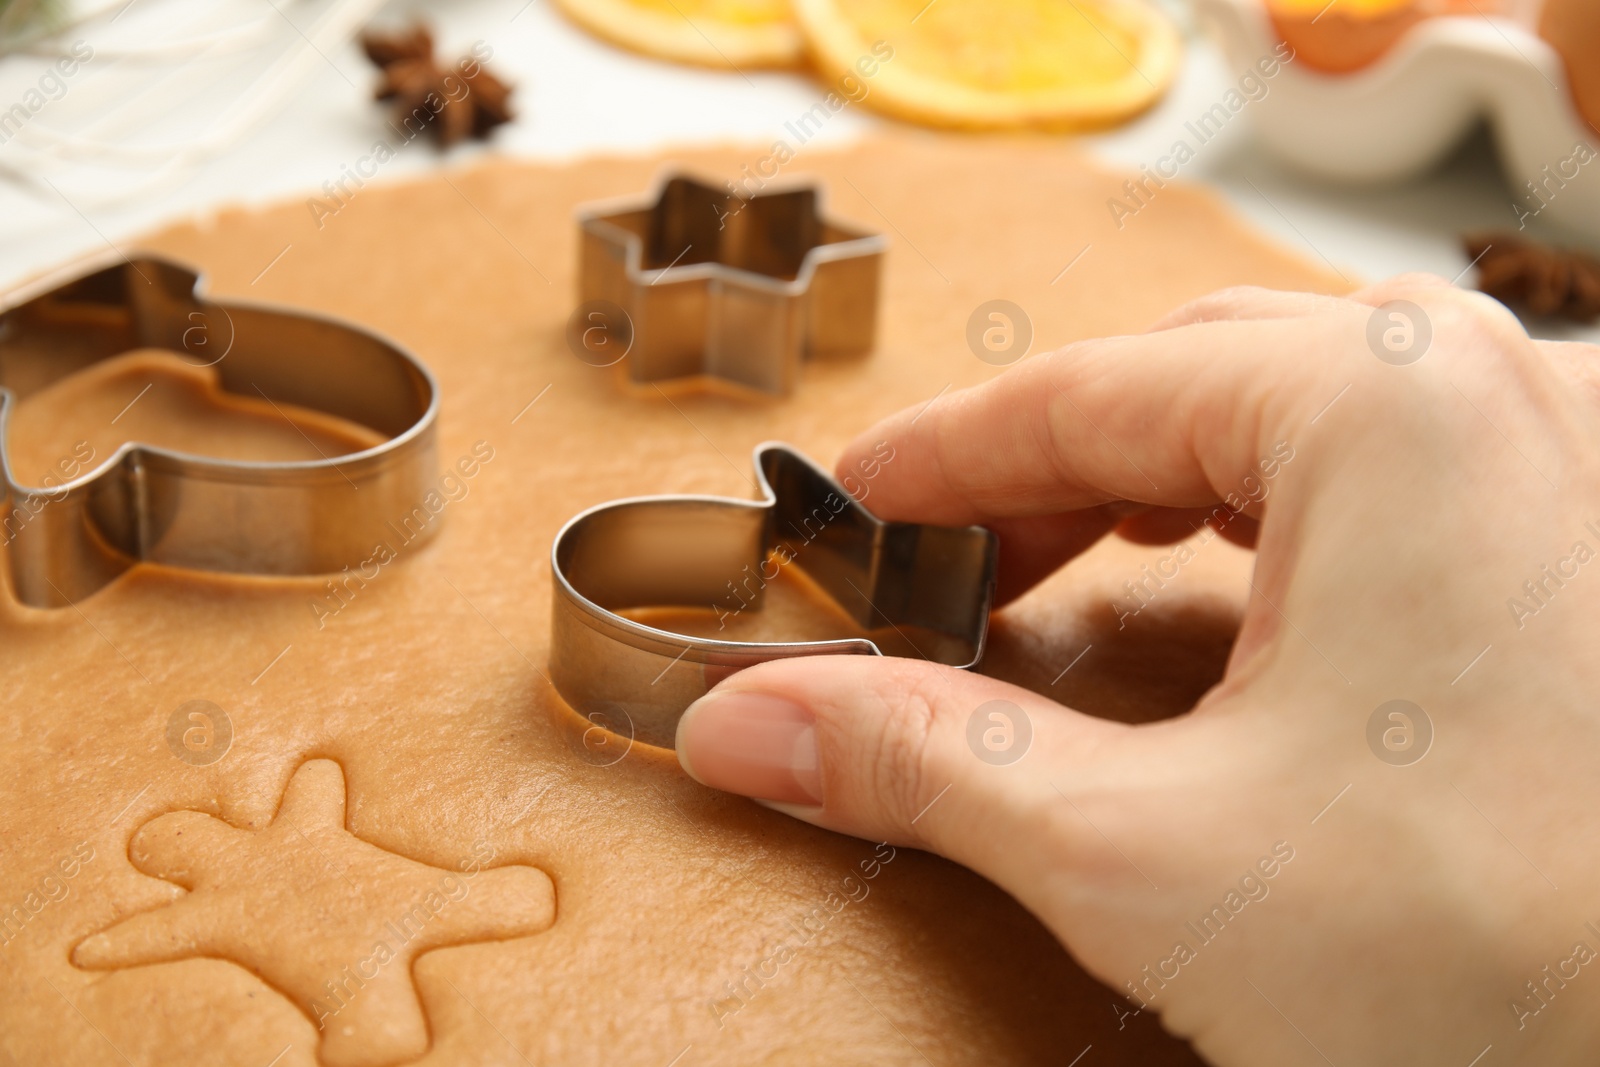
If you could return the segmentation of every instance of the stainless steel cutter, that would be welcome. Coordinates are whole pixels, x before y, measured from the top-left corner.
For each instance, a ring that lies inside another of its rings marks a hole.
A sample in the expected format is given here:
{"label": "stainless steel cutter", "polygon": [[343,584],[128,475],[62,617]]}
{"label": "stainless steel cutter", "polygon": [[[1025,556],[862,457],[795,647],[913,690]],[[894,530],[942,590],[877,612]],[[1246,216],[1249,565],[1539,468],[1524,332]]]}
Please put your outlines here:
{"label": "stainless steel cutter", "polygon": [[830,221],[820,214],[820,194],[814,184],[775,185],[747,196],[682,175],[668,176],[649,199],[580,208],[579,298],[585,306],[604,301],[627,314],[631,344],[625,362],[628,378],[639,385],[681,379],[715,379],[764,394],[783,395],[792,390],[803,358],[835,358],[864,354],[874,343],[881,263],[886,244],[883,236]]}
{"label": "stainless steel cutter", "polygon": [[995,581],[997,538],[984,527],[953,528],[879,520],[806,456],[781,443],[766,443],[753,453],[763,499],[752,501],[694,495],[639,497],[606,503],[577,515],[557,534],[552,549],[554,611],[550,660],[551,679],[568,704],[589,721],[627,725],[641,742],[671,748],[678,719],[687,706],[726,676],[753,664],[780,658],[826,654],[883,654],[874,642],[863,637],[771,643],[740,642],[684,635],[623,616],[629,609],[674,606],[705,609],[716,620],[726,611],[759,610],[765,587],[778,566],[799,566],[863,629],[914,628],[937,638],[918,653],[956,667],[974,667],[982,656]]}
{"label": "stainless steel cutter", "polygon": [[[141,256],[45,279],[0,301],[0,534],[13,593],[24,605],[61,608],[97,590],[140,560],[208,571],[285,575],[332,573],[367,556],[385,534],[385,521],[409,514],[436,475],[435,434],[438,392],[428,369],[401,348],[361,328],[318,315],[250,303],[203,300],[196,272],[161,258]],[[299,405],[338,416],[384,434],[389,440],[358,452],[302,462],[249,462],[211,458],[135,443],[125,444],[96,469],[57,486],[29,485],[11,465],[5,445],[9,415],[17,401],[97,361],[146,346],[168,349],[192,363],[214,367],[222,390],[280,405]]]}

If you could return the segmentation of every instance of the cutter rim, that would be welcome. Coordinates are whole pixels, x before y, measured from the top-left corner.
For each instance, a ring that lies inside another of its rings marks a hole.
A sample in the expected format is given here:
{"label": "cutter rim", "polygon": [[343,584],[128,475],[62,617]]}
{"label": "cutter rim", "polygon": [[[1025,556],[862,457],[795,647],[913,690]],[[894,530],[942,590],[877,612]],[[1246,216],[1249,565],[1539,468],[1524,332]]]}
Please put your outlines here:
{"label": "cutter rim", "polygon": [[[355,451],[305,460],[230,459],[124,439],[95,467],[53,486],[26,484],[17,476],[8,445],[13,411],[21,401],[15,388],[0,385],[0,551],[9,603],[25,608],[58,610],[106,587],[139,562],[230,575],[309,576],[336,573],[396,522],[411,524],[436,475],[437,425],[443,399],[437,378],[416,354],[381,332],[333,314],[265,300],[216,301],[207,295],[208,274],[160,252],[85,256],[0,293],[0,346],[19,337],[25,357],[44,368],[28,395],[108,359],[146,347],[178,352],[175,335],[196,312],[221,311],[233,329],[225,350],[201,370],[235,355],[235,375],[218,372],[208,387],[229,397],[250,398],[240,386],[255,372],[287,403],[363,426],[383,439]],[[55,370],[52,361],[80,335],[88,341],[65,370]],[[438,530],[429,511],[407,543],[429,540]],[[116,309],[109,332],[96,325],[96,306]],[[43,302],[39,317],[10,317],[35,302]],[[150,288],[137,289],[134,273]]]}
{"label": "cutter rim", "polygon": [[[654,504],[702,503],[721,506],[732,505],[751,511],[765,511],[775,498],[749,500],[705,494],[651,494],[615,499],[588,508],[568,520],[556,534],[552,544],[550,563],[554,579],[585,622],[602,623],[608,630],[629,632],[641,638],[676,648],[688,646],[684,658],[699,661],[698,657],[722,652],[736,654],[753,652],[774,646],[817,649],[819,655],[828,650],[855,651],[870,649],[870,654],[883,656],[881,649],[869,638],[842,638],[819,641],[731,641],[694,637],[642,623],[604,608],[578,591],[567,577],[559,559],[560,548],[574,528],[592,516],[614,510]],[[758,468],[761,489],[768,494],[772,492]],[[757,456],[768,446],[779,442],[765,442],[754,450]],[[800,454],[782,446],[796,456]]]}
{"label": "cutter rim", "polygon": [[580,226],[624,247],[624,268],[630,282],[654,286],[721,278],[783,296],[802,296],[813,283],[815,274],[821,263],[887,252],[889,244],[885,235],[828,219],[826,189],[820,180],[803,174],[787,176],[767,185],[749,199],[806,191],[814,193],[814,215],[838,231],[853,234],[848,239],[812,246],[804,255],[794,278],[786,279],[713,261],[648,270],[643,267],[644,240],[637,234],[611,221],[614,216],[637,211],[658,209],[668,185],[675,180],[688,180],[709,189],[719,190],[723,187],[691,170],[668,167],[658,173],[649,192],[587,203],[573,213]]}
{"label": "cutter rim", "polygon": [[[776,463],[769,479],[766,460],[775,452],[820,478],[823,492],[840,495],[858,515],[825,544],[822,569],[811,576],[848,615],[852,611],[835,588],[840,576],[891,629],[910,623],[963,643],[959,654],[945,656],[948,644],[923,657],[928,662],[962,670],[977,666],[985,654],[996,583],[998,536],[984,527],[943,527],[879,519],[810,457],[784,442],[768,440],[751,450],[760,497],[755,500],[698,493],[634,495],[588,507],[564,523],[551,542],[552,622],[547,676],[562,699],[575,710],[606,708],[625,713],[645,743],[670,747],[672,730],[685,708],[728,673],[769,660],[828,654],[888,655],[868,636],[808,640],[731,641],[682,633],[625,617],[582,592],[579,583],[595,583],[623,608],[650,606],[652,596],[683,596],[685,587],[638,591],[639,601],[630,601],[630,575],[606,576],[605,549],[626,553],[630,539],[649,527],[651,516],[596,531],[599,541],[581,557],[575,543],[595,516],[641,506],[689,507],[662,530],[680,539],[698,520],[693,504],[784,518],[783,501],[816,502],[819,486],[795,485]],[[718,566],[725,552],[748,550],[750,530],[730,536],[708,517],[709,561]],[[763,522],[758,544],[763,558],[788,539]],[[931,604],[904,592],[937,581],[945,573],[955,585],[936,585]],[[869,579],[870,598],[848,575],[855,568]],[[693,606],[692,600],[661,599],[660,607]],[[688,673],[673,668],[685,660],[697,668]],[[890,595],[887,609],[871,598]],[[569,565],[584,573],[576,580],[568,572]],[[812,536],[792,527],[809,544]],[[735,568],[742,556],[729,556]],[[700,545],[692,536],[682,544]],[[646,560],[645,569],[662,564]]]}
{"label": "cutter rim", "polygon": [[[370,339],[403,358],[420,377],[427,390],[428,401],[421,415],[406,430],[373,446],[327,458],[287,461],[227,460],[129,440],[117,447],[108,459],[85,474],[55,487],[26,485],[15,476],[10,464],[6,437],[12,408],[20,402],[12,389],[0,385],[0,477],[15,492],[44,496],[83,488],[126,457],[168,459],[187,467],[213,470],[221,474],[268,474],[305,472],[337,474],[340,468],[383,458],[423,434],[436,421],[442,403],[436,377],[414,354],[384,333],[327,313],[297,310],[292,313],[297,318],[343,329]],[[218,308],[241,308],[275,314],[285,314],[285,305],[249,300],[243,301],[205,301]],[[54,289],[47,289],[21,302],[0,301],[0,317]],[[203,292],[207,275],[196,270],[196,294]],[[158,256],[144,257],[181,266],[178,262]],[[218,388],[222,392],[238,397],[244,395]]]}

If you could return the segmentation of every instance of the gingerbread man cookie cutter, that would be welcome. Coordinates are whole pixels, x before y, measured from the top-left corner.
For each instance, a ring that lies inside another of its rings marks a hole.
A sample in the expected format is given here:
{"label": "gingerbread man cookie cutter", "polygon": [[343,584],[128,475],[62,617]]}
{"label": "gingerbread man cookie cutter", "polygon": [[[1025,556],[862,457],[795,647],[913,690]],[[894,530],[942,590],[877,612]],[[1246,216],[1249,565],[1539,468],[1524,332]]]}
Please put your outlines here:
{"label": "gingerbread man cookie cutter", "polygon": [[[425,494],[436,467],[435,434],[439,392],[429,371],[408,352],[364,329],[316,314],[252,303],[203,300],[197,272],[159,257],[140,256],[73,269],[0,299],[0,543],[5,546],[12,592],[23,605],[60,608],[98,590],[139,561],[210,571],[272,575],[330,574],[362,557],[383,535],[386,519],[405,513]],[[222,391],[327,413],[382,433],[388,440],[362,451],[309,461],[255,462],[212,458],[128,442],[97,468],[61,484],[37,487],[20,481],[6,450],[7,423],[14,406],[29,395],[96,362],[139,348],[162,348],[215,371]]]}
{"label": "gingerbread man cookie cutter", "polygon": [[813,183],[774,184],[748,196],[682,175],[668,175],[649,198],[580,208],[579,308],[571,343],[595,333],[625,352],[627,378],[640,385],[684,379],[715,380],[762,394],[781,396],[792,391],[802,360],[854,357],[872,349],[875,336],[881,263],[887,244],[882,235],[844,225],[823,216],[819,188]]}
{"label": "gingerbread man cookie cutter", "polygon": [[552,545],[553,613],[550,676],[559,693],[582,716],[616,731],[621,723],[638,741],[671,748],[681,712],[719,681],[742,668],[773,659],[826,654],[884,654],[868,637],[762,643],[689,636],[622,615],[630,609],[673,607],[702,608],[719,627],[728,614],[760,609],[766,586],[783,566],[796,565],[863,629],[895,630],[923,657],[958,667],[974,667],[982,658],[995,582],[998,540],[989,529],[887,522],[874,516],[832,477],[787,445],[770,441],[753,450],[761,500],[692,495],[636,497],[603,504],[578,514],[561,529]]}

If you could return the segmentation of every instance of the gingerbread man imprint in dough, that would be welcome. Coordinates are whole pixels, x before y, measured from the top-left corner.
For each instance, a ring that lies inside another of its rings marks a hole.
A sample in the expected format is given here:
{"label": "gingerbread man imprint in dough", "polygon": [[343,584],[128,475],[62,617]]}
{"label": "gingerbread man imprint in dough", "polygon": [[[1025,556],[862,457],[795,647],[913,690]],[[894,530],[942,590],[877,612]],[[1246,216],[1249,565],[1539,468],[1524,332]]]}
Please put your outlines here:
{"label": "gingerbread man imprint in dough", "polygon": [[328,1067],[384,1067],[421,1057],[430,1047],[428,1025],[410,972],[416,956],[436,948],[532,935],[551,927],[555,913],[554,884],[544,872],[530,866],[483,867],[485,847],[454,871],[413,861],[362,840],[346,830],[344,771],[329,759],[308,760],[293,774],[272,824],[258,831],[245,830],[198,811],[175,811],[154,818],[133,835],[128,853],[137,870],[190,890],[175,902],[127,918],[79,943],[71,957],[79,968],[105,970],[202,957],[224,959],[243,966],[288,997],[320,1030],[319,1060]]}

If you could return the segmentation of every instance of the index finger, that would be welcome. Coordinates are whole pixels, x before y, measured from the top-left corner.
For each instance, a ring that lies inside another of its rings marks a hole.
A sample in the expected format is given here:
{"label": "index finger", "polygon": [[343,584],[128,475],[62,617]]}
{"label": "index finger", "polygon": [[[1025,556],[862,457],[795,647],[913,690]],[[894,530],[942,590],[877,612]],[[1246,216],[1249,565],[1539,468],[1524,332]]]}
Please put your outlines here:
{"label": "index finger", "polygon": [[1308,318],[1200,322],[1154,333],[1081,342],[1021,364],[984,385],[938,398],[924,408],[903,410],[853,441],[840,460],[840,472],[856,472],[876,459],[872,509],[884,518],[953,525],[1057,514],[1120,500],[1170,507],[1202,507],[1224,499],[1269,456],[1284,427],[1348,380],[1351,346],[1358,348],[1369,310],[1351,302],[1347,309]]}

